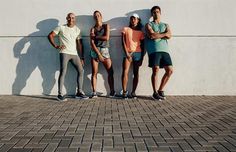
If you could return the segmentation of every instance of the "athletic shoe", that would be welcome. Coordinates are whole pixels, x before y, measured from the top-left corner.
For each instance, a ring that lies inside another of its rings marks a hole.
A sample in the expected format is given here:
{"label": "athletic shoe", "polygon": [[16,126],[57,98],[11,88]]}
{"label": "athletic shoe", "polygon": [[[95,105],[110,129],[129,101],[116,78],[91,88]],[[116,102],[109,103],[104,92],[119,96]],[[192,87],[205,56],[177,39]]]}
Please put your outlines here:
{"label": "athletic shoe", "polygon": [[91,94],[91,98],[97,98],[98,96],[97,97],[97,92],[92,92]]}
{"label": "athletic shoe", "polygon": [[164,101],[166,98],[165,93],[164,95],[164,91],[158,91],[159,96],[163,98]]}
{"label": "athletic shoe", "polygon": [[137,99],[137,96],[135,92],[133,92],[130,94],[131,98],[136,99]]}
{"label": "athletic shoe", "polygon": [[159,94],[156,92],[154,92],[152,96],[153,99],[159,101],[163,100],[162,99],[161,95],[160,97]]}
{"label": "athletic shoe", "polygon": [[124,99],[128,99],[128,91],[122,91],[122,98]]}
{"label": "athletic shoe", "polygon": [[90,98],[83,93],[85,92],[78,92],[75,97],[77,99],[88,99]]}
{"label": "athletic shoe", "polygon": [[109,95],[110,98],[114,98],[116,95],[115,91],[111,91]]}
{"label": "athletic shoe", "polygon": [[64,97],[66,96],[60,95],[58,95],[57,98],[58,101],[66,101],[68,100]]}

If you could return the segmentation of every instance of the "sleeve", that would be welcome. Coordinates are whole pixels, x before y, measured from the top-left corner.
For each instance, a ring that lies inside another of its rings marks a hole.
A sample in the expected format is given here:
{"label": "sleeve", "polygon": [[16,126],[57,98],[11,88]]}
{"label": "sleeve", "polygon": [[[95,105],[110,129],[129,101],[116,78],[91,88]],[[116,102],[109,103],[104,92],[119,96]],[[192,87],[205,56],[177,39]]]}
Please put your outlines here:
{"label": "sleeve", "polygon": [[60,26],[56,27],[53,31],[54,33],[58,35],[61,29],[61,27]]}
{"label": "sleeve", "polygon": [[121,32],[123,34],[127,33],[126,32],[126,29],[128,28],[124,27]]}
{"label": "sleeve", "polygon": [[77,40],[81,39],[81,32],[79,28],[77,28],[77,37],[76,38]]}

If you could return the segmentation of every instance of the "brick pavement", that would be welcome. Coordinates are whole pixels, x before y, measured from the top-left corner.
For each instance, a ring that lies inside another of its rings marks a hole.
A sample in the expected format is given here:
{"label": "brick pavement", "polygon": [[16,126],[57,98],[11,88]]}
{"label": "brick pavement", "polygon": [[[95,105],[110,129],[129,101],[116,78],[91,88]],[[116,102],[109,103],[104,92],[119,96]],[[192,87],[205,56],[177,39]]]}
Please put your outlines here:
{"label": "brick pavement", "polygon": [[58,102],[51,96],[0,96],[0,152],[85,152],[90,151],[99,152],[103,151],[120,152],[169,151],[177,152],[180,151],[236,151],[236,96],[171,96],[165,101],[161,102],[155,101],[147,97],[141,97],[136,100],[131,100],[111,99],[103,97],[95,99],[83,100],[77,100],[72,98],[65,102]]}

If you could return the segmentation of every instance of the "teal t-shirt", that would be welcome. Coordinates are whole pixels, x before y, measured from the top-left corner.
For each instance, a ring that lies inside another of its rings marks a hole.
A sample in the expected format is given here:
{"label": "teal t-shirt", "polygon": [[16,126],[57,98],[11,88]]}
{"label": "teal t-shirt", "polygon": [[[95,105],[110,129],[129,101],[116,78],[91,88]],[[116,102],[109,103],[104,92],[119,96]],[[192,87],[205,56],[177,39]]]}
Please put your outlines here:
{"label": "teal t-shirt", "polygon": [[[156,52],[169,52],[168,42],[167,39],[149,39],[147,36],[145,42],[145,47],[147,51],[148,55],[149,54]],[[154,32],[157,32],[162,33],[166,31],[167,25],[167,24],[161,22],[158,24],[157,25],[154,21],[148,23],[152,28]]]}

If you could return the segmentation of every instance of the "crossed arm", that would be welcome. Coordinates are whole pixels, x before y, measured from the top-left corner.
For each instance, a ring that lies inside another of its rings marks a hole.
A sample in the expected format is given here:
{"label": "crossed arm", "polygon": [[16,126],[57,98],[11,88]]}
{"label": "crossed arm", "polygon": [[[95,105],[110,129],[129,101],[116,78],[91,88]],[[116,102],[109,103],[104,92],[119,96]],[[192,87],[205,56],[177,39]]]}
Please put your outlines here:
{"label": "crossed arm", "polygon": [[166,31],[162,33],[156,32],[153,31],[152,27],[148,24],[146,24],[145,27],[146,32],[148,37],[151,39],[170,39],[172,36],[169,26],[170,25],[167,25],[166,30]]}

